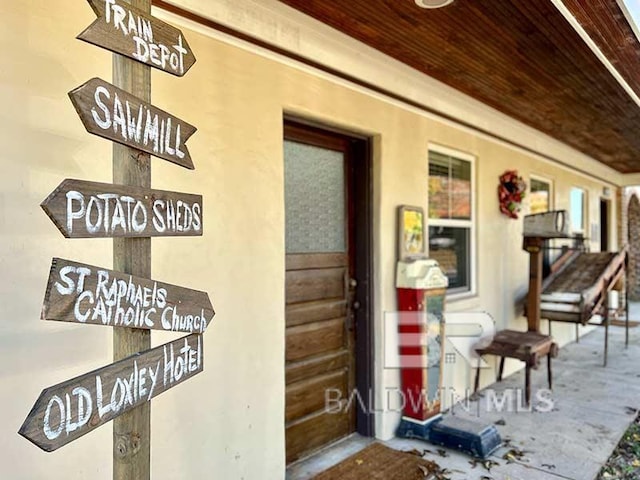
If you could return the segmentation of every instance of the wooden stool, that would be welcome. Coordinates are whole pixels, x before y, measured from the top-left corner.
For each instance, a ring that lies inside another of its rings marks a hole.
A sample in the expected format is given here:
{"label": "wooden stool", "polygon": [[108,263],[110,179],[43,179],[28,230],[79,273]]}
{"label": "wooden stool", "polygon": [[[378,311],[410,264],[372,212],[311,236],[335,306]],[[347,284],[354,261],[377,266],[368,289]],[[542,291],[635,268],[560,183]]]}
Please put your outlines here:
{"label": "wooden stool", "polygon": [[[523,332],[508,330],[504,330],[497,333],[491,344],[483,348],[476,349],[477,355],[491,354],[501,356],[497,381],[502,381],[505,358],[514,358],[525,362],[525,397],[527,405],[530,405],[531,393],[531,368],[537,369],[540,358],[547,356],[548,378],[549,388],[552,389],[552,368],[551,359],[558,355],[558,347],[551,336],[541,334],[533,331]],[[474,394],[479,390],[480,370],[479,364],[475,376]]]}

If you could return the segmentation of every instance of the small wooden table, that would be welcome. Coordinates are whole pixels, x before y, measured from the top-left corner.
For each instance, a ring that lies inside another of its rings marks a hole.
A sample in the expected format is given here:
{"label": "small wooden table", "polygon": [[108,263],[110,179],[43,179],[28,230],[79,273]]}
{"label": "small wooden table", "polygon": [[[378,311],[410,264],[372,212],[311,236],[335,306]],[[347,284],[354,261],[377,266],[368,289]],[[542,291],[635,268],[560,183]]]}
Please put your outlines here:
{"label": "small wooden table", "polygon": [[[497,333],[491,344],[483,348],[476,349],[477,355],[491,354],[501,356],[497,381],[502,381],[505,358],[514,358],[525,362],[525,398],[528,406],[530,404],[531,392],[531,377],[530,372],[531,368],[537,368],[540,358],[547,356],[548,378],[549,388],[552,389],[552,373],[551,358],[557,356],[558,347],[551,336],[546,335],[532,331],[524,332],[509,330],[504,330]],[[479,390],[480,366],[477,367],[474,388],[474,394]]]}

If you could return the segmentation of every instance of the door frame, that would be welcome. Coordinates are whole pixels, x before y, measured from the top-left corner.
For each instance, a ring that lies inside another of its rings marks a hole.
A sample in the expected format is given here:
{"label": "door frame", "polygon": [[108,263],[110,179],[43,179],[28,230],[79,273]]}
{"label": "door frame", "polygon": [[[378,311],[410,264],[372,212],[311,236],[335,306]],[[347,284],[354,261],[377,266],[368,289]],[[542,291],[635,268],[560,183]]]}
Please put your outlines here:
{"label": "door frame", "polygon": [[373,173],[372,138],[346,130],[340,129],[310,120],[285,114],[283,118],[283,140],[285,137],[285,127],[305,129],[305,141],[313,141],[313,133],[324,134],[330,133],[349,140],[350,150],[347,157],[348,167],[348,189],[353,198],[349,203],[350,208],[349,215],[353,220],[353,238],[349,238],[350,248],[354,255],[354,275],[358,280],[354,301],[359,303],[359,308],[354,311],[354,319],[356,334],[354,355],[356,364],[355,385],[362,401],[354,399],[356,406],[356,432],[364,436],[371,437],[375,436],[374,405],[369,404],[374,399],[374,348],[373,307],[374,303],[373,222]]}

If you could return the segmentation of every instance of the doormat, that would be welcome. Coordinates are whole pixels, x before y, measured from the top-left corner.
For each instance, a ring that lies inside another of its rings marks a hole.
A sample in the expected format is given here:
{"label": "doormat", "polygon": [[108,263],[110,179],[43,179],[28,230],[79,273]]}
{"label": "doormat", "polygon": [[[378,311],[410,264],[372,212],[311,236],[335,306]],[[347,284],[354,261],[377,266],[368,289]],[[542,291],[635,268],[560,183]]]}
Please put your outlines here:
{"label": "doormat", "polygon": [[441,473],[441,469],[436,463],[424,459],[414,453],[395,450],[378,443],[374,443],[361,451],[349,457],[340,463],[316,476],[313,480],[424,480]]}

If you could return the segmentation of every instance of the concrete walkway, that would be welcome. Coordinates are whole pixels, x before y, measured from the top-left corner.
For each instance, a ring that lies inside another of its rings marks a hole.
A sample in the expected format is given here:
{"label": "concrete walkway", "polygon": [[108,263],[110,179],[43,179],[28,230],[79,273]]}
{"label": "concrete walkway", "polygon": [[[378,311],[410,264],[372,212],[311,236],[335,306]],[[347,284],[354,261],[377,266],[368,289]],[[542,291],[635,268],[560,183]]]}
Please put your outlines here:
{"label": "concrete walkway", "polygon": [[[453,410],[453,414],[485,424],[494,423],[504,440],[509,439],[509,445],[499,448],[490,459],[497,464],[489,472],[479,463],[473,468],[469,456],[448,450],[444,456],[439,455],[436,447],[422,441],[395,438],[385,443],[391,447],[404,450],[430,450],[425,457],[450,470],[451,480],[556,480],[560,479],[591,480],[595,477],[634,418],[640,405],[640,327],[630,328],[630,348],[624,349],[624,328],[610,327],[608,367],[603,367],[604,328],[599,328],[580,339],[580,343],[574,343],[562,348],[553,365],[554,390],[538,400],[535,393],[547,388],[546,361],[542,362],[540,369],[532,372],[533,411],[515,411],[517,390],[522,390],[525,376],[522,371],[484,390],[478,400]],[[507,401],[501,411],[497,411],[496,399],[501,399],[504,394],[513,396],[513,401]],[[514,448],[523,452],[521,459],[509,461],[504,457]],[[631,319],[640,318],[632,312]]]}

